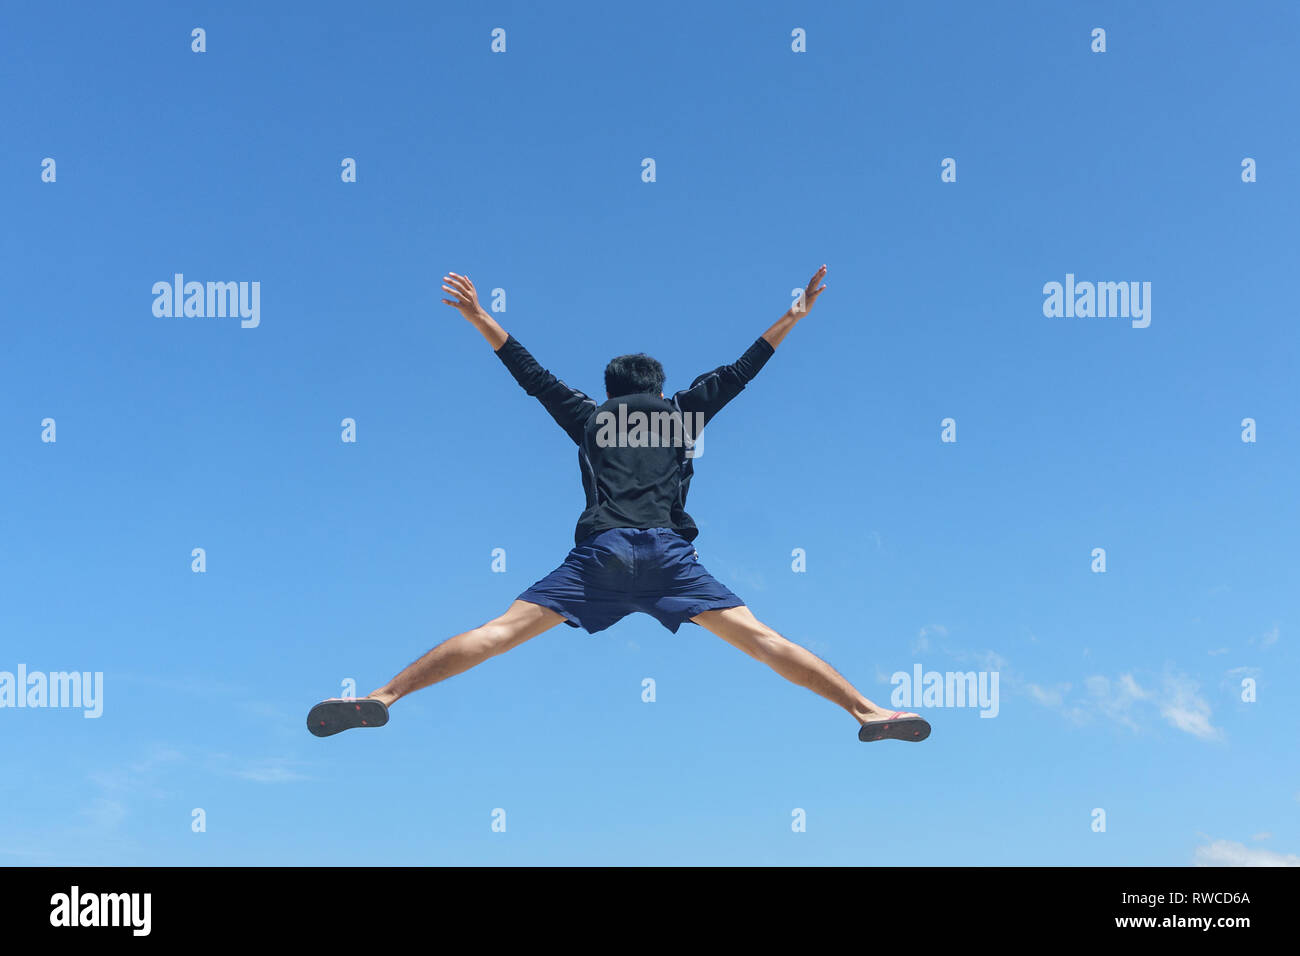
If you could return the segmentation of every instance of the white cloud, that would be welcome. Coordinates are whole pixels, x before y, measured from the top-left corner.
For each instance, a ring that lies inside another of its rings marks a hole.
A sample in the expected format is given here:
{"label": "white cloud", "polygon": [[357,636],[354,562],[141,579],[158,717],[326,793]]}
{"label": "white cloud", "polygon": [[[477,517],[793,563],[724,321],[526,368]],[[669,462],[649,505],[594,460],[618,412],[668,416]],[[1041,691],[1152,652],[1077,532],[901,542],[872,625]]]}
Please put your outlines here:
{"label": "white cloud", "polygon": [[1070,695],[1071,685],[1067,683],[1051,687],[1030,683],[1024,685],[1029,696],[1040,705],[1059,711],[1069,720],[1082,725],[1101,718],[1138,732],[1151,720],[1151,706],[1168,723],[1178,729],[1204,740],[1222,739],[1223,731],[1212,724],[1210,704],[1199,693],[1199,685],[1187,676],[1167,671],[1158,689],[1145,687],[1130,673],[1122,673],[1114,678],[1103,675],[1091,675],[1082,680],[1082,694]]}
{"label": "white cloud", "polygon": [[1064,708],[1065,715],[1077,723],[1087,723],[1095,716],[1103,717],[1135,731],[1140,729],[1139,721],[1131,714],[1135,704],[1149,698],[1150,694],[1141,687],[1131,675],[1126,673],[1113,680],[1103,675],[1092,675],[1083,680],[1086,701],[1072,703]]}
{"label": "white cloud", "polygon": [[[981,651],[947,651],[948,655],[955,660],[963,663],[974,662],[982,669],[1001,673],[1008,670],[1008,660],[989,648]],[[1013,683],[1015,678],[1009,674],[1003,674],[1002,679]]]}
{"label": "white cloud", "polygon": [[1030,696],[1038,703],[1048,707],[1057,708],[1061,707],[1064,701],[1064,697],[1070,687],[1069,683],[1062,685],[1058,688],[1043,688],[1036,684],[1027,684],[1026,688]]}
{"label": "white cloud", "polygon": [[1282,854],[1267,850],[1248,847],[1242,843],[1225,840],[1215,840],[1209,844],[1195,848],[1194,865],[1201,866],[1274,867],[1300,867],[1300,856],[1293,854]]}
{"label": "white cloud", "polygon": [[1223,737],[1222,730],[1213,726],[1210,719],[1210,705],[1198,692],[1200,685],[1184,675],[1167,674],[1164,679],[1163,691],[1159,703],[1161,715],[1173,726],[1204,740],[1217,740]]}

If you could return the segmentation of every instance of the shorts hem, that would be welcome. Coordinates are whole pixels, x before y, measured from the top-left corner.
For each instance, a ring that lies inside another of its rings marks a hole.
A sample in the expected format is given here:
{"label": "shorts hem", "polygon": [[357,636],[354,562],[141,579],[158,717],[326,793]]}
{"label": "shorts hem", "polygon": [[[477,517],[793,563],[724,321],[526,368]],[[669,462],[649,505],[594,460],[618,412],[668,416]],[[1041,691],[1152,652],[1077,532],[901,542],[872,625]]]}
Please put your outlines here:
{"label": "shorts hem", "polygon": [[729,599],[716,599],[702,602],[697,605],[693,605],[680,615],[681,619],[672,626],[665,624],[672,633],[677,633],[678,629],[682,623],[697,623],[691,620],[694,616],[709,610],[719,610],[747,606],[739,597]]}
{"label": "shorts hem", "polygon": [[581,621],[569,611],[565,609],[557,602],[548,598],[525,591],[516,598],[516,600],[525,601],[551,610],[561,615],[564,619],[564,623],[575,628],[585,628]]}

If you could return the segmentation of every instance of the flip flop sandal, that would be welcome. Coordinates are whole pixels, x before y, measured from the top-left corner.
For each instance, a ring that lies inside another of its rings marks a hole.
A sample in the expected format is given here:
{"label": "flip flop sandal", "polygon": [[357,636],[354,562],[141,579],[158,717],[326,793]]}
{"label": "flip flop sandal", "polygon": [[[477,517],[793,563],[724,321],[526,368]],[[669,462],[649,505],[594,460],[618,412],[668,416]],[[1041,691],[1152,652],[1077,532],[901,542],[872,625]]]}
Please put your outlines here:
{"label": "flip flop sandal", "polygon": [[870,742],[885,739],[895,739],[916,742],[926,739],[930,734],[932,728],[926,720],[918,716],[901,717],[904,712],[896,712],[884,720],[872,721],[862,725],[859,731],[859,741]]}
{"label": "flip flop sandal", "polygon": [[312,734],[323,738],[356,727],[377,727],[385,725],[389,718],[387,706],[381,701],[370,698],[335,698],[317,704],[310,711],[307,718],[307,727]]}

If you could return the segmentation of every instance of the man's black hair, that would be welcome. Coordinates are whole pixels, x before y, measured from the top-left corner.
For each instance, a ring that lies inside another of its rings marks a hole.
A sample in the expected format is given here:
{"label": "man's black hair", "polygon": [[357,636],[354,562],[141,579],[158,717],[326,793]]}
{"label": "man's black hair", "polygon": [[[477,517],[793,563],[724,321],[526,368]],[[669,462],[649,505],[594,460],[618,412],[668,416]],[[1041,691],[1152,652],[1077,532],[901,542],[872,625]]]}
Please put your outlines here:
{"label": "man's black hair", "polygon": [[656,359],[643,353],[618,356],[611,360],[605,371],[605,385],[610,399],[630,394],[647,393],[658,396],[662,391],[665,381],[665,374],[662,366]]}

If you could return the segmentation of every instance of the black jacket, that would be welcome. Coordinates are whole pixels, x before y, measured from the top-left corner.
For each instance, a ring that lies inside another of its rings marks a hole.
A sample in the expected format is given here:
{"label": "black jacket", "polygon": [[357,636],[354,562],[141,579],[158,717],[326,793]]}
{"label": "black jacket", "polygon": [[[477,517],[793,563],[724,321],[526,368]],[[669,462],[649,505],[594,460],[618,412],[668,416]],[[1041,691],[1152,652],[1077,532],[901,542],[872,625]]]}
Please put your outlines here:
{"label": "black jacket", "polygon": [[511,335],[496,353],[527,394],[536,397],[577,446],[586,505],[575,530],[575,543],[610,528],[670,528],[692,541],[699,531],[684,507],[693,471],[693,442],[705,425],[750,382],[775,351],[761,336],[734,364],[721,366],[696,378],[691,386],[666,399],[649,393],[620,396],[601,404],[552,375]]}

